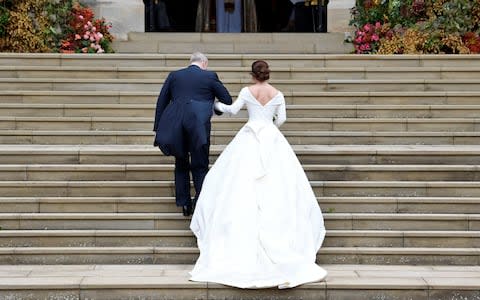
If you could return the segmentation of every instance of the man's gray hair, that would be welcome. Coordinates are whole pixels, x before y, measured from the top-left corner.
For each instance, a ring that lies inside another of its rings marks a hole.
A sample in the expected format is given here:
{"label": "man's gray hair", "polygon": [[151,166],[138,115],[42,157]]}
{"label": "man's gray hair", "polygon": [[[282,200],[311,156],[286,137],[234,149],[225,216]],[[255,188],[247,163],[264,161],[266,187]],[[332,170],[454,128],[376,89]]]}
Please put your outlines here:
{"label": "man's gray hair", "polygon": [[199,52],[195,52],[191,55],[190,62],[190,63],[199,62],[208,62],[208,58],[203,53]]}

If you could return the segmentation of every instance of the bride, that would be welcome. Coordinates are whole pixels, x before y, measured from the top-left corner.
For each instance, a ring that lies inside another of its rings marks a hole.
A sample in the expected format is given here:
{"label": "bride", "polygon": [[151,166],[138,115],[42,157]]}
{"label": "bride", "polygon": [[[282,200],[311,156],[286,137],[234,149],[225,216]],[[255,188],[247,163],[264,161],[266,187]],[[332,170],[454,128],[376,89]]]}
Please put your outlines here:
{"label": "bride", "polygon": [[215,108],[220,111],[236,114],[245,104],[250,118],[219,157],[206,176],[190,226],[197,239],[200,255],[191,274],[191,281],[214,282],[241,288],[262,288],[266,287],[291,288],[305,283],[319,281],[326,277],[327,272],[315,264],[316,256],[325,236],[325,229],[322,214],[312,189],[303,169],[291,147],[278,128],[286,119],[285,101],[283,94],[267,83],[269,76],[269,67],[265,61],[255,61],[252,66],[253,85],[242,89],[236,101],[230,106],[219,103],[215,103]]}

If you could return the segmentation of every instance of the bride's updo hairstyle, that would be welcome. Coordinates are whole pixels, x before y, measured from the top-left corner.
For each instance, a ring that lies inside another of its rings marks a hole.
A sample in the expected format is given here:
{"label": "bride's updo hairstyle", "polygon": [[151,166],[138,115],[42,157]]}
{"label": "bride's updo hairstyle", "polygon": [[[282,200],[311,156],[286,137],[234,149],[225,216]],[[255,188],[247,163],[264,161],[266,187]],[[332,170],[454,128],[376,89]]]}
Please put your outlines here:
{"label": "bride's updo hairstyle", "polygon": [[263,82],[269,79],[270,70],[268,64],[264,61],[260,60],[256,60],[252,65],[252,69],[251,74],[257,81]]}

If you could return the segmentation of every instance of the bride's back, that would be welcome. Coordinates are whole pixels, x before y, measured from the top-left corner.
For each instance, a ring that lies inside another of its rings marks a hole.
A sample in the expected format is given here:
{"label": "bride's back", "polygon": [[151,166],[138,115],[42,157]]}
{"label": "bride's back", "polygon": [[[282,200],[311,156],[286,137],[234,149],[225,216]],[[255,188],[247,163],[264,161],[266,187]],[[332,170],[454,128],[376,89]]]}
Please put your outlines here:
{"label": "bride's back", "polygon": [[278,90],[274,88],[274,87],[267,83],[264,83],[260,85],[253,85],[248,87],[252,95],[260,104],[264,106],[265,105],[273,98],[278,94]]}

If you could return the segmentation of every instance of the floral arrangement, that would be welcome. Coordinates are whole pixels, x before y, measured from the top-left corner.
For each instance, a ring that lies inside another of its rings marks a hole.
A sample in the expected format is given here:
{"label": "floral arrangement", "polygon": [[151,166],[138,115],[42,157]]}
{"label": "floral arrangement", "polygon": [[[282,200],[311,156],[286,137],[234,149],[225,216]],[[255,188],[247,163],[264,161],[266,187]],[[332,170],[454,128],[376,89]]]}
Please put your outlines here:
{"label": "floral arrangement", "polygon": [[[0,52],[63,52],[94,53],[113,52],[111,45],[113,38],[109,32],[110,26],[104,19],[96,20],[91,9],[83,6],[73,0],[24,0],[20,1],[8,0],[0,0]],[[84,22],[79,19],[83,13]],[[74,40],[80,36],[82,38]]]}
{"label": "floral arrangement", "polygon": [[380,31],[382,26],[381,26],[380,22],[376,22],[375,25],[368,23],[364,25],[359,29],[355,33],[356,39],[355,37],[354,44],[356,53],[368,53],[376,51],[379,44],[381,33]]}
{"label": "floral arrangement", "polygon": [[70,28],[73,30],[61,44],[60,52],[65,53],[109,53],[113,52],[111,45],[113,37],[109,32],[111,25],[106,23],[105,19],[95,19],[94,14],[91,8],[82,6],[76,2],[72,9],[72,17],[70,23]]}
{"label": "floral arrangement", "polygon": [[362,54],[372,53],[385,54],[418,54],[422,53],[473,54],[480,53],[480,0],[408,0],[404,1],[396,0],[360,0],[352,10],[352,19],[351,24],[356,27],[354,41],[355,53]]}

